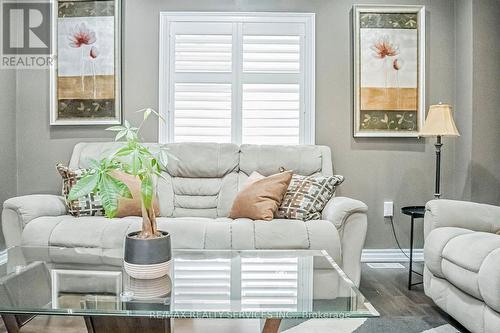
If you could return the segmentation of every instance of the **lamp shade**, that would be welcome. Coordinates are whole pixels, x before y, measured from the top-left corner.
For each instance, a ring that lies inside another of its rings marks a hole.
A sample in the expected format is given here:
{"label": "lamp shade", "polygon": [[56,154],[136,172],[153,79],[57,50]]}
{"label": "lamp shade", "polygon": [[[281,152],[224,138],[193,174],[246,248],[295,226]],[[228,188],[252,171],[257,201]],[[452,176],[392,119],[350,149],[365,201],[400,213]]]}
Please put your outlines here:
{"label": "lamp shade", "polygon": [[457,128],[453,119],[452,112],[452,106],[445,104],[438,104],[436,105],[431,105],[426,119],[424,124],[419,134],[421,136],[460,136],[459,132]]}

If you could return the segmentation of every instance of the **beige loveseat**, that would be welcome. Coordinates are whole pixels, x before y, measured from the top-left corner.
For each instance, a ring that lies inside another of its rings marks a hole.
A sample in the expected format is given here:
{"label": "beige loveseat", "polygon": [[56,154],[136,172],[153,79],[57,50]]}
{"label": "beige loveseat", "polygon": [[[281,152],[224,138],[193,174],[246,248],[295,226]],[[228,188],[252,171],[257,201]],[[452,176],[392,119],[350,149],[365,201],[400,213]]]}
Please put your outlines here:
{"label": "beige loveseat", "polygon": [[[164,173],[166,180],[160,179],[157,183],[161,215],[158,220],[159,228],[171,233],[174,248],[198,249],[324,249],[335,259],[355,283],[359,284],[360,274],[360,258],[365,239],[367,227],[366,205],[359,201],[339,196],[332,198],[323,211],[321,220],[304,221],[276,219],[269,222],[246,219],[231,220],[227,217],[236,193],[253,170],[265,175],[276,174],[281,166],[302,175],[333,175],[330,148],[323,146],[273,146],[197,143],[169,144],[172,153],[179,159],[171,161]],[[102,252],[103,257],[122,248],[125,235],[140,228],[141,217],[129,217],[110,220],[104,217],[74,217],[67,214],[65,204],[61,197],[54,195],[29,195],[6,200],[2,215],[2,227],[7,245],[57,246]],[[75,146],[70,162],[70,168],[87,168],[89,160],[105,156],[118,147],[119,143],[80,143]]]}
{"label": "beige loveseat", "polygon": [[427,203],[425,217],[425,240],[424,255],[425,259],[424,278],[425,293],[441,308],[448,313],[473,333],[500,333],[500,236],[494,233],[500,230],[500,207],[469,202],[446,200],[434,200]]}

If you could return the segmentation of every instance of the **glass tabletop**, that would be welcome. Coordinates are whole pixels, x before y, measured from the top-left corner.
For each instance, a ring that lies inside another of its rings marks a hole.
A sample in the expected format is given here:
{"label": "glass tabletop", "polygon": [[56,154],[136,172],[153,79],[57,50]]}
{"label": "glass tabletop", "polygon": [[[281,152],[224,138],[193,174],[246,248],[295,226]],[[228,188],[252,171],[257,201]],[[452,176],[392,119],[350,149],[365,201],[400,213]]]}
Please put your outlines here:
{"label": "glass tabletop", "polygon": [[299,250],[174,250],[169,275],[153,280],[137,280],[127,275],[123,268],[122,251],[85,248],[31,247],[14,247],[7,250],[4,262],[0,266],[0,313],[99,316],[128,316],[158,318],[315,318],[375,317],[379,314],[325,251]]}

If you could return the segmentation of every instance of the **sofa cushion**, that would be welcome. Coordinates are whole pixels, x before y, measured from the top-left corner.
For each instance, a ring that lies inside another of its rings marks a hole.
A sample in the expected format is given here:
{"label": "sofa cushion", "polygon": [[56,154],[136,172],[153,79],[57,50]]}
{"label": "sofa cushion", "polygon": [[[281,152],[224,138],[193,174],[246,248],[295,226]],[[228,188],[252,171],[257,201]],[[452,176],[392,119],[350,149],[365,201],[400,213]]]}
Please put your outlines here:
{"label": "sofa cushion", "polygon": [[234,144],[198,143],[175,143],[167,145],[170,151],[177,159],[170,159],[167,168],[168,173],[173,177],[192,178],[221,178],[232,172],[237,171],[239,162],[239,147]]}
{"label": "sofa cushion", "polygon": [[292,170],[294,173],[307,176],[319,173],[328,176],[332,174],[330,153],[327,147],[319,146],[291,146],[269,145],[240,145],[240,170],[249,176],[254,170],[265,176],[268,176],[279,172],[282,167],[288,170]]}
{"label": "sofa cushion", "polygon": [[466,229],[451,227],[444,227],[442,228],[438,228],[432,231],[425,240],[424,253],[425,264],[430,271],[437,277],[444,278],[444,275],[442,271],[442,253],[445,247],[450,240],[461,235],[472,233],[472,231]]}
{"label": "sofa cushion", "polygon": [[72,220],[76,218],[70,215],[62,215],[60,216],[46,216],[35,218],[31,222],[27,224],[22,233],[22,245],[39,247],[37,246],[49,246],[50,237],[55,227],[64,220]]}
{"label": "sofa cushion", "polygon": [[239,146],[232,144],[190,143],[168,144],[171,153],[178,159],[171,159],[164,174],[165,178],[159,181],[159,193],[162,216],[171,217],[204,217],[209,218],[224,217],[228,215],[233,200],[237,192],[237,176],[239,161]]}
{"label": "sofa cushion", "polygon": [[496,248],[498,249],[492,251],[484,260],[479,272],[479,289],[483,299],[491,308],[500,313],[500,248]]}
{"label": "sofa cushion", "polygon": [[[337,229],[331,222],[322,220],[308,221],[275,219],[270,221],[255,221],[248,219],[239,219],[219,218],[215,219],[187,217],[183,218],[169,218],[159,217],[157,221],[159,230],[168,231],[171,235],[173,248],[186,249],[306,249],[326,250],[339,264],[341,259],[341,243]],[[104,217],[88,216],[82,217],[62,216],[60,217],[42,217],[32,220],[25,228],[23,234],[23,245],[47,245],[64,247],[87,248],[94,248],[99,251],[104,251],[110,249],[121,249],[126,234],[140,229],[142,220],[138,217],[133,217],[110,219]]]}
{"label": "sofa cushion", "polygon": [[433,275],[447,280],[459,289],[476,298],[491,304],[500,310],[500,295],[498,291],[500,287],[500,236],[491,233],[475,232],[466,229],[450,227],[444,227],[433,230],[427,237],[425,247],[425,257],[426,265]]}
{"label": "sofa cushion", "polygon": [[485,258],[493,251],[500,248],[500,237],[494,234],[481,232],[473,232],[471,233],[465,234],[450,240],[443,250],[442,256],[447,260],[467,270],[478,273]]}

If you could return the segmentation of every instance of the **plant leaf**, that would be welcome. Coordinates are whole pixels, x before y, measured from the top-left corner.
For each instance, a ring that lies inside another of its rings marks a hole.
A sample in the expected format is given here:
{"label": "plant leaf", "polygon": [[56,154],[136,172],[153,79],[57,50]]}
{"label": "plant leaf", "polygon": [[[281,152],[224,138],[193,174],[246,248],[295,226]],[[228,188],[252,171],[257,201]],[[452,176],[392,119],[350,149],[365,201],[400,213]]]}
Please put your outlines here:
{"label": "plant leaf", "polygon": [[156,115],[158,118],[164,122],[166,122],[166,119],[155,110],[154,109],[150,109],[152,113]]}
{"label": "plant leaf", "polygon": [[139,170],[141,167],[141,162],[138,150],[137,149],[133,149],[133,150],[131,153],[131,167],[132,173],[133,175],[137,175]]}
{"label": "plant leaf", "polygon": [[91,169],[95,169],[96,170],[100,168],[100,162],[94,159],[89,159],[88,162],[89,166]]}
{"label": "plant leaf", "polygon": [[124,137],[127,133],[127,130],[123,130],[119,132],[118,132],[115,138],[115,141],[117,141]]}
{"label": "plant leaf", "polygon": [[107,128],[104,130],[111,131],[121,131],[126,129],[125,127],[121,126],[112,126]]}
{"label": "plant leaf", "polygon": [[152,180],[151,175],[148,175],[142,180],[141,185],[141,197],[145,207],[150,208],[152,203],[153,193],[153,184]]}
{"label": "plant leaf", "polygon": [[131,196],[130,190],[128,188],[124,183],[116,179],[111,176],[106,174],[107,175],[103,175],[102,180],[100,183],[99,192],[101,199],[101,201],[107,217],[111,218],[115,217],[117,212],[118,206],[118,199],[121,197],[125,197],[130,198]]}
{"label": "plant leaf", "polygon": [[114,187],[114,189],[113,189],[119,196],[120,197],[128,198],[132,198],[132,195],[127,185],[118,179],[115,178],[111,175],[107,175],[106,178],[110,178],[111,183],[109,185]]}
{"label": "plant leaf", "polygon": [[99,177],[100,177],[98,173],[91,173],[93,174],[88,174],[80,179],[72,188],[68,196],[68,200],[72,201],[87,195],[93,191],[96,187],[99,181]]}
{"label": "plant leaf", "polygon": [[153,171],[154,174],[159,177],[163,179],[164,180],[168,181],[168,180],[161,172]]}
{"label": "plant leaf", "polygon": [[166,169],[167,167],[168,162],[169,158],[168,154],[165,150],[161,150],[159,155],[158,157],[158,161],[162,168]]}
{"label": "plant leaf", "polygon": [[126,156],[130,155],[133,151],[135,149],[128,147],[130,146],[125,146],[116,151],[114,155],[117,156]]}
{"label": "plant leaf", "polygon": [[129,140],[130,141],[135,139],[136,138],[136,134],[132,129],[128,129],[130,130],[127,130],[126,135],[127,140]]}
{"label": "plant leaf", "polygon": [[144,111],[144,115],[143,113],[144,118],[143,118],[144,120],[148,119],[148,118],[152,112],[152,109],[148,108],[147,107]]}
{"label": "plant leaf", "polygon": [[105,215],[109,218],[112,218],[116,216],[118,203],[118,197],[117,193],[110,191],[108,188],[110,182],[107,180],[103,180],[100,187],[99,192],[100,197],[102,205],[105,211]]}

